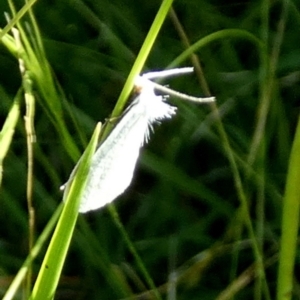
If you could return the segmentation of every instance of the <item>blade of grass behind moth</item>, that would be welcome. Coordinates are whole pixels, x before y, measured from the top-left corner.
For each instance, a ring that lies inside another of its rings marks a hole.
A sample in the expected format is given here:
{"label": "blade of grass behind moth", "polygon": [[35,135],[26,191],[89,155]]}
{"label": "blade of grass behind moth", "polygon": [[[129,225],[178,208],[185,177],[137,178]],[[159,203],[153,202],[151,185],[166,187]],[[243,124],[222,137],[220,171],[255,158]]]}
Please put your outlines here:
{"label": "blade of grass behind moth", "polygon": [[258,49],[259,54],[263,54],[262,60],[266,59],[265,54],[264,45],[261,40],[256,37],[256,36],[245,30],[235,29],[224,29],[206,36],[200,39],[189,47],[189,48],[184,51],[171,62],[167,67],[167,69],[173,68],[179,65],[187,59],[195,52],[213,42],[215,42],[220,39],[231,38],[235,38],[244,39],[249,41],[253,43]]}
{"label": "blade of grass behind moth", "polygon": [[5,120],[4,124],[0,133],[0,188],[1,186],[2,179],[3,165],[3,161],[10,147],[16,125],[20,115],[20,103],[21,91],[19,91],[15,99],[6,119]]}
{"label": "blade of grass behind moth", "polygon": [[[156,39],[165,19],[172,4],[173,0],[164,0],[161,5],[151,26],[137,57],[131,70],[129,74],[119,97],[112,113],[112,117],[118,117],[123,110],[127,100],[134,85],[134,80],[136,76],[140,74],[143,67]],[[103,137],[104,139],[111,130],[111,125],[108,125],[105,129]]]}
{"label": "blade of grass behind moth", "polygon": [[[116,117],[119,116],[123,109],[131,91],[133,87],[135,77],[140,74],[146,60],[150,52],[157,37],[159,32],[172,4],[173,0],[164,0],[161,5],[154,20],[137,57],[129,75],[119,97],[116,105],[112,113],[112,117]],[[153,291],[154,294],[157,299],[161,299],[161,297],[155,286],[155,285],[150,275],[147,271],[141,260],[121,222],[117,212],[113,204],[112,203],[109,207],[110,213],[120,231],[123,236],[124,240],[129,248],[135,259],[148,285]],[[105,138],[111,129],[111,125],[107,124],[109,125],[106,127],[102,138]]]}
{"label": "blade of grass behind moth", "polygon": [[91,159],[97,147],[101,124],[98,122],[90,142],[81,158],[77,171],[73,178],[68,192],[63,210],[48,248],[32,293],[30,299],[33,300],[45,300],[53,298],[56,290],[70,243],[75,226],[78,214],[78,209],[81,195],[85,185]]}

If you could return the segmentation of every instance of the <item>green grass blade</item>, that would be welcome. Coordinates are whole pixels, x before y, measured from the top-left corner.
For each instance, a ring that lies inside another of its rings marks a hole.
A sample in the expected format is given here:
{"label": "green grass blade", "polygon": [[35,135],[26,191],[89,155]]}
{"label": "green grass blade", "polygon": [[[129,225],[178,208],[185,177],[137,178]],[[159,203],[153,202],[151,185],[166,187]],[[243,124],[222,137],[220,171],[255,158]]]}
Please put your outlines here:
{"label": "green grass blade", "polygon": [[[112,113],[112,117],[116,117],[120,115],[123,110],[127,100],[133,87],[135,77],[140,74],[142,69],[151,50],[160,30],[167,15],[172,4],[173,0],[164,0],[161,5],[159,10],[146,37],[138,55],[130,72],[128,76],[124,86],[119,97],[116,105]],[[107,131],[104,132],[104,137],[111,128],[107,125]]]}
{"label": "green grass blade", "polygon": [[[127,99],[133,87],[135,77],[140,74],[146,60],[151,50],[160,30],[172,4],[173,0],[164,0],[154,20],[146,38],[137,57],[129,75],[119,97],[116,105],[112,113],[112,117],[119,116],[124,108]],[[157,290],[153,281],[136,250],[125,230],[121,222],[117,212],[113,204],[109,206],[110,213],[115,223],[119,229],[127,245],[135,259],[144,277],[152,291],[156,299],[161,299],[161,297]],[[105,138],[108,131],[112,128],[108,126],[105,131],[103,137]]]}
{"label": "green grass blade", "polygon": [[0,187],[1,185],[2,179],[3,165],[3,161],[9,149],[15,129],[18,120],[20,115],[20,104],[19,97],[20,99],[20,94],[18,94],[15,100],[5,121],[2,129],[0,133]]}
{"label": "green grass blade", "polygon": [[20,20],[24,15],[34,4],[37,0],[29,0],[29,1],[25,3],[23,7],[19,10],[12,20],[8,23],[0,33],[0,40],[2,39],[4,35],[8,33]]}
{"label": "green grass blade", "polygon": [[283,201],[282,230],[281,236],[279,258],[279,264],[277,284],[277,300],[287,300],[292,299],[293,284],[294,278],[294,268],[298,238],[299,220],[300,198],[300,123],[300,119],[298,119],[298,123],[289,161],[289,165],[285,190]]}
{"label": "green grass blade", "polygon": [[10,285],[3,298],[3,300],[9,300],[14,299],[15,296],[17,291],[25,277],[29,267],[30,267],[33,261],[37,256],[40,252],[45,243],[48,239],[58,219],[62,209],[62,202],[61,204],[54,213],[43,231],[40,235],[30,253],[19,270],[17,274]]}
{"label": "green grass blade", "polygon": [[91,158],[95,151],[98,141],[100,130],[100,122],[94,132],[93,136],[82,157],[79,163],[78,168],[72,181],[63,210],[57,225],[43,262],[30,299],[33,300],[41,300],[52,299],[54,295],[68,250],[77,219],[80,196],[83,190],[88,172]]}
{"label": "green grass blade", "polygon": [[206,36],[202,38],[196,42],[183,52],[175,59],[169,64],[167,68],[171,68],[175,67],[179,65],[187,59],[195,52],[213,42],[219,40],[223,41],[224,39],[229,38],[243,39],[251,41],[259,50],[260,54],[264,54],[264,45],[261,40],[251,33],[245,30],[237,29],[225,29],[213,33]]}

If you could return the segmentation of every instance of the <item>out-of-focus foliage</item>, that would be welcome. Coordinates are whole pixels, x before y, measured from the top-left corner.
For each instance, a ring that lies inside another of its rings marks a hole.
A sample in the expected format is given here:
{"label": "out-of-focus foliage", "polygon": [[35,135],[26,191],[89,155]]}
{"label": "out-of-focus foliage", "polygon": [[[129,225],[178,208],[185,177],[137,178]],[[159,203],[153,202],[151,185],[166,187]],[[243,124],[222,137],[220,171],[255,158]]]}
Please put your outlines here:
{"label": "out-of-focus foliage", "polygon": [[[175,0],[173,8],[191,44],[211,34],[224,29],[243,29],[257,37],[265,47],[268,61],[265,65],[258,48],[248,40],[240,37],[223,37],[209,44],[195,53],[200,60],[205,80],[212,95],[216,96],[221,122],[210,106],[183,102],[171,97],[167,100],[178,105],[177,117],[156,127],[150,143],[143,148],[132,185],[115,203],[126,231],[147,270],[164,299],[232,299],[269,299],[275,298],[278,246],[281,222],[282,202],[289,156],[299,111],[300,82],[300,54],[298,42],[300,34],[299,6],[292,2],[272,1],[225,2],[221,1]],[[132,65],[160,5],[160,1],[104,0],[39,0],[33,9],[42,37],[43,45],[57,85],[63,90],[62,102],[64,122],[78,148],[83,151],[96,123],[109,117]],[[58,299],[115,299],[153,297],[138,266],[108,210],[104,209],[80,216],[56,297]],[[3,176],[0,194],[0,290],[3,295],[28,253],[28,216],[26,200],[27,153],[26,136],[22,118],[20,117],[10,150],[3,164]],[[61,201],[62,195],[58,187],[66,181],[75,163],[59,140],[59,134],[42,105],[41,95],[34,89],[36,99],[35,126],[37,141],[34,147],[34,183],[33,194],[37,237]],[[171,16],[161,30],[144,70],[162,70],[186,49]],[[0,118],[4,121],[21,84],[21,78],[17,60],[1,44],[0,49]],[[196,72],[195,76],[185,76],[167,81],[171,88],[193,95],[204,95],[207,91],[201,88]],[[242,208],[241,190],[247,202],[252,226],[265,268],[266,282],[255,268],[257,262],[251,232]],[[233,172],[230,155],[234,157],[242,183],[241,189]],[[44,252],[33,263],[33,279],[37,275]],[[31,29],[26,15],[22,20],[30,40]],[[3,0],[0,4],[0,12],[9,11],[8,5]],[[295,276],[295,298],[300,296],[297,276]],[[181,66],[192,66],[192,62],[189,58]],[[7,23],[2,16],[0,22],[2,29]],[[23,2],[17,1],[15,6],[20,8]],[[226,146],[226,141],[230,143],[231,153]],[[222,136],[221,123],[226,134]],[[259,136],[256,152],[255,142]],[[22,103],[21,114],[25,111]]]}

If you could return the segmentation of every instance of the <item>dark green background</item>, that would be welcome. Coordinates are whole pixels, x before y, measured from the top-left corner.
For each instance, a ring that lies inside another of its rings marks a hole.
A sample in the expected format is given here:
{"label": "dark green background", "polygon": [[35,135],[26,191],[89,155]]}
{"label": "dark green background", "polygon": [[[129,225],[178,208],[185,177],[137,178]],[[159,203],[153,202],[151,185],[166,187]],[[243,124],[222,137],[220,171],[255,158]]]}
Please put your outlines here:
{"label": "dark green background", "polygon": [[[238,214],[240,205],[232,174],[210,106],[185,103],[171,97],[170,101],[179,107],[176,117],[156,127],[149,144],[143,149],[131,187],[115,203],[126,230],[157,287],[165,285],[173,272],[182,277],[178,282],[177,299],[222,299],[216,297],[255,261],[248,232]],[[274,66],[275,74],[268,117],[263,141],[264,149],[250,168],[253,172],[250,178],[244,168],[257,121],[260,98],[260,63],[258,51],[251,42],[241,39],[221,39],[196,52],[201,61],[204,74],[212,94],[216,97],[225,130],[238,162],[251,213],[254,228],[264,225],[263,247],[266,260],[277,252],[282,208],[281,204],[289,154],[299,110],[300,53],[299,46],[300,27],[299,1],[289,2],[287,15],[282,19],[282,1],[270,2],[268,28],[264,34],[263,1],[174,1],[174,7],[191,43],[219,30],[231,28],[247,30],[262,40],[267,46],[270,58],[278,37],[278,23],[284,21],[285,28],[278,60]],[[69,104],[65,103],[65,120],[82,152],[97,121],[104,121],[110,114],[160,5],[160,1],[95,1],[39,0],[33,8],[41,33],[49,62]],[[145,281],[106,208],[81,216],[75,233],[56,299],[122,299],[145,291],[138,279]],[[26,141],[23,124],[20,120],[9,154],[5,161],[0,203],[0,268],[3,279],[15,275],[27,254],[26,167]],[[34,173],[35,177],[34,196],[38,235],[61,200],[59,186],[66,181],[75,163],[68,156],[58,139],[58,135],[41,105],[38,93],[35,123],[37,144]],[[171,20],[167,18],[143,70],[162,70],[185,49]],[[0,115],[3,120],[21,82],[17,61],[1,45],[0,52]],[[172,88],[193,95],[203,95],[196,77],[188,75],[164,81]],[[266,271],[270,292],[274,296],[276,283],[277,265],[275,261]],[[255,284],[251,279],[249,284],[238,293],[235,299],[254,299]],[[257,191],[263,175],[265,182],[265,198],[262,206]],[[82,217],[90,227],[89,235],[83,234]],[[38,273],[43,254],[34,263],[34,274]],[[9,11],[4,0],[0,2],[0,12]],[[71,120],[72,114],[80,129],[80,134]],[[2,293],[7,287],[4,281],[0,287]],[[1,17],[1,27],[6,26],[5,18]],[[167,300],[166,287],[161,297]],[[190,66],[192,61],[188,60],[182,66]],[[257,219],[260,213],[264,215],[265,220]],[[191,273],[184,273],[186,267]]]}

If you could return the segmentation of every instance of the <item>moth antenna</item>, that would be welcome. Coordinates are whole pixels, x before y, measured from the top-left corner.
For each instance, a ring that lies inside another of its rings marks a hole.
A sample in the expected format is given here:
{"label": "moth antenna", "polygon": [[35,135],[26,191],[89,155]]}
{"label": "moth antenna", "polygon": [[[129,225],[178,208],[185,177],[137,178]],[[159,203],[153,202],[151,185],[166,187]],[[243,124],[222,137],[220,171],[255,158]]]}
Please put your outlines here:
{"label": "moth antenna", "polygon": [[203,97],[205,98],[200,97],[196,97],[192,96],[176,91],[169,88],[156,83],[150,81],[150,82],[156,89],[166,93],[173,96],[177,97],[183,100],[200,103],[210,103],[215,101],[216,100],[215,97]]}
{"label": "moth antenna", "polygon": [[183,74],[193,72],[193,68],[191,67],[187,67],[185,68],[181,68],[163,71],[153,72],[147,73],[137,77],[135,80],[135,87],[136,85],[138,91],[141,91],[145,86],[150,85],[158,90],[159,90],[165,93],[179,98],[185,100],[198,103],[210,103],[215,101],[215,97],[196,97],[185,94],[171,89],[167,87],[161,85],[150,80],[152,78],[156,78],[170,76],[179,74]]}
{"label": "moth antenna", "polygon": [[151,72],[146,73],[142,75],[143,78],[150,79],[154,79],[159,78],[168,77],[181,74],[193,73],[194,69],[193,67],[184,67],[182,68],[177,68],[168,70]]}

